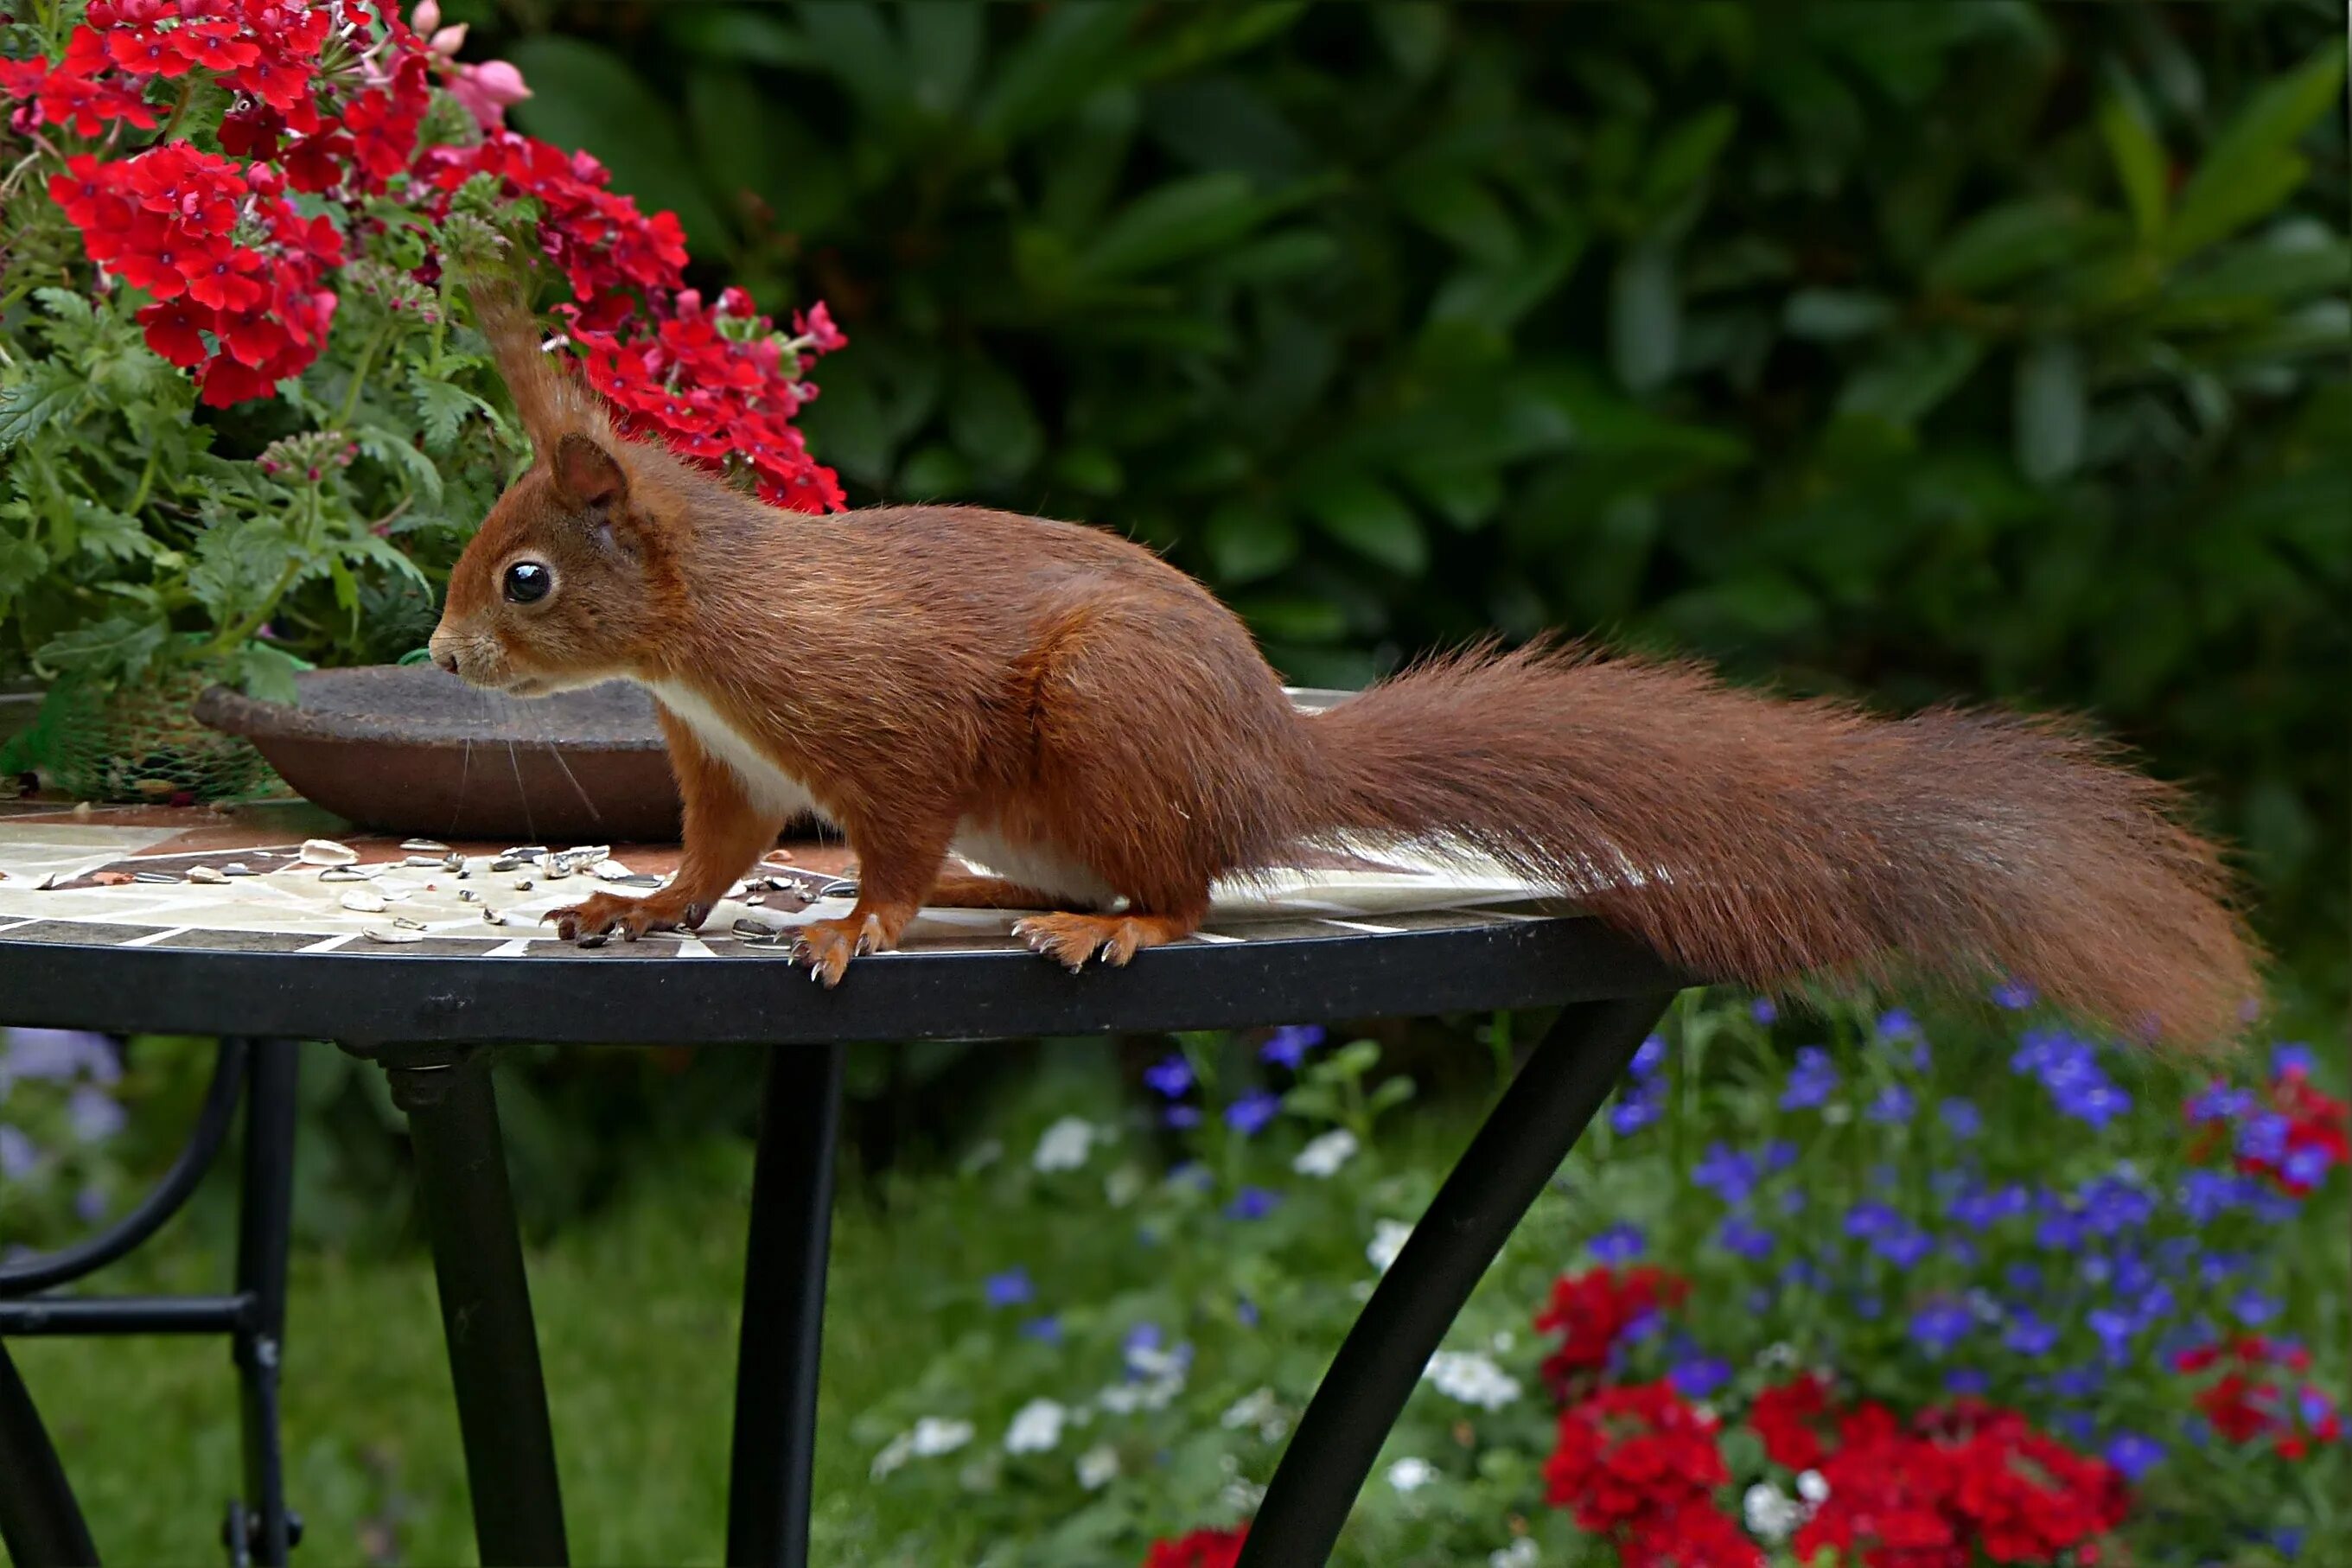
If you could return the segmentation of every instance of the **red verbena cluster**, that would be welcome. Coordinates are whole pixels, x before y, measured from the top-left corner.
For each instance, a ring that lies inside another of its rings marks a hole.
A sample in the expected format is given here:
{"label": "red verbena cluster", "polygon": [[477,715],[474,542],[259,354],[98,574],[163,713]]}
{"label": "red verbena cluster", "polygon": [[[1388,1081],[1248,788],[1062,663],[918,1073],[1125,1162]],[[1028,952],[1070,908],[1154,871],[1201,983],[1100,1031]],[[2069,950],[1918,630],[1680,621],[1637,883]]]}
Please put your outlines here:
{"label": "red verbena cluster", "polygon": [[1763,1554],[1717,1506],[1713,1494],[1731,1479],[1717,1446],[1717,1419],[1689,1403],[1669,1382],[1603,1387],[1561,1412],[1557,1447],[1543,1468],[1549,1502],[1570,1510],[1580,1527],[1616,1541],[1625,1568],[1759,1568]]}
{"label": "red verbena cluster", "polygon": [[2239,1171],[2263,1178],[2293,1196],[2303,1197],[2314,1192],[2331,1168],[2352,1162],[2352,1107],[2318,1088],[2304,1067],[2294,1064],[2274,1075],[2268,1085],[2269,1108],[2285,1121],[2284,1147],[2273,1155],[2242,1151],[2235,1161]]}
{"label": "red verbena cluster", "polygon": [[1969,1568],[1979,1562],[2041,1564],[2064,1557],[2086,1563],[2099,1561],[2102,1538],[2125,1520],[2129,1496],[2121,1473],[2037,1430],[2020,1414],[1970,1400],[1927,1409],[1906,1426],[1884,1405],[1865,1402],[1838,1414],[1836,1446],[1818,1465],[1828,1496],[1792,1540],[1801,1561],[1828,1547],[1866,1568]]}
{"label": "red verbena cluster", "polygon": [[1567,1394],[1571,1382],[1589,1381],[1608,1370],[1612,1352],[1624,1335],[1656,1314],[1679,1305],[1688,1293],[1689,1282],[1660,1268],[1643,1266],[1627,1268],[1596,1268],[1577,1275],[1561,1275],[1553,1284],[1548,1304],[1533,1320],[1537,1331],[1561,1335],[1560,1343],[1542,1363],[1542,1373],[1557,1393]]}
{"label": "red verbena cluster", "polygon": [[[305,0],[95,0],[59,59],[0,63],[0,94],[16,102],[9,121],[17,132],[109,138],[95,151],[65,156],[48,189],[106,276],[152,297],[137,316],[154,352],[195,373],[205,403],[217,406],[266,396],[319,358],[338,301],[331,274],[386,228],[378,202],[388,195],[426,218],[446,218],[457,191],[478,175],[496,180],[503,196],[537,205],[537,240],[574,294],[566,311],[589,378],[628,426],[706,465],[742,464],[765,500],[810,511],[845,504],[835,474],[811,458],[793,418],[816,391],[803,377],[815,357],[845,342],[820,305],[797,317],[788,341],[734,289],[711,310],[683,282],[688,251],[674,214],[643,214],[594,160],[502,129],[500,110],[529,92],[509,65],[456,63],[464,28],[442,28],[431,0],[408,27],[390,6]],[[202,70],[233,93],[214,154],[171,137],[180,111],[154,92],[160,82],[185,107],[187,78]],[[472,144],[418,145],[437,76],[460,100],[483,132]],[[161,126],[165,138],[128,155],[113,152],[121,129]],[[288,193],[319,197],[331,214],[303,217]],[[437,258],[418,271],[421,284],[438,280]]]}
{"label": "red verbena cluster", "polygon": [[1245,1527],[1233,1530],[1197,1529],[1181,1536],[1151,1542],[1141,1568],[1234,1568],[1247,1533]]}
{"label": "red verbena cluster", "polygon": [[2302,1376],[2310,1367],[2309,1352],[2255,1333],[2185,1351],[2175,1358],[2176,1370],[2192,1375],[2219,1373],[2193,1396],[2197,1407],[2221,1437],[2242,1445],[2267,1439],[2280,1457],[2296,1461],[2308,1457],[2315,1443],[2334,1443],[2344,1436],[2343,1419],[2332,1397]]}

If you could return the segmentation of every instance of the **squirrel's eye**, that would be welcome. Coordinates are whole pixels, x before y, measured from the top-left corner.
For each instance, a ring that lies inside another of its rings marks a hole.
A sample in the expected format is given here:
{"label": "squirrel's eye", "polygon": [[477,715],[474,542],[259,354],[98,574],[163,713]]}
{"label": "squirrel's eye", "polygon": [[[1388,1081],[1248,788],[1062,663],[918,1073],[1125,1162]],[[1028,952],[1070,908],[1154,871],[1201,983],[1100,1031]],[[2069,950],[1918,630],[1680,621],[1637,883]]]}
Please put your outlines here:
{"label": "squirrel's eye", "polygon": [[545,597],[552,586],[551,574],[546,566],[539,563],[527,561],[515,563],[507,569],[503,582],[504,595],[509,601],[520,604],[534,603]]}

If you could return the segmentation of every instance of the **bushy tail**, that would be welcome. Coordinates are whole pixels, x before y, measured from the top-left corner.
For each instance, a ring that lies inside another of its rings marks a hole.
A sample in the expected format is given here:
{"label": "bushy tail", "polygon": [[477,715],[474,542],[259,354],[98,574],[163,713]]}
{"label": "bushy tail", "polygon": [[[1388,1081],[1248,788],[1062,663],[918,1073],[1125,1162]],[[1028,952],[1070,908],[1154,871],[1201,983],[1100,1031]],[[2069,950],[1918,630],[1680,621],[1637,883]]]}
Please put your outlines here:
{"label": "bushy tail", "polygon": [[2257,988],[2248,937],[2228,901],[2228,879],[2214,847],[2181,824],[2179,793],[2119,764],[2100,743],[2044,720],[1943,708],[1890,722],[1829,700],[1780,701],[1728,687],[1703,669],[1550,647],[1500,653],[1483,648],[1423,665],[1307,721],[1322,761],[1321,829],[1450,837],[1574,898],[1695,973],[1771,988],[1805,974],[1866,982],[1915,972],[1965,984],[2013,976],[2061,1006],[2120,1032],[2193,1046],[2236,1034]]}

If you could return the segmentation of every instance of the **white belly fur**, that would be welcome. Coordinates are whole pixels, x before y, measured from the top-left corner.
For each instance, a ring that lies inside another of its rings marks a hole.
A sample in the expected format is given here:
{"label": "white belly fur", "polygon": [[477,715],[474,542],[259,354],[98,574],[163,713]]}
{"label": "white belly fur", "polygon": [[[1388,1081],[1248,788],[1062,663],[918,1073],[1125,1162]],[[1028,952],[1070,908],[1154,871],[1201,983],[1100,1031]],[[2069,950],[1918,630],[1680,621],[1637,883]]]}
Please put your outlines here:
{"label": "white belly fur", "polygon": [[1074,908],[1109,910],[1118,897],[1102,877],[1074,858],[1044,847],[1013,843],[966,818],[959,824],[951,847],[953,854],[988,873],[1050,896]]}
{"label": "white belly fur", "polygon": [[756,742],[734,728],[698,691],[678,681],[645,682],[661,704],[690,728],[707,752],[736,773],[755,807],[782,820],[813,813],[826,816],[805,783],[779,767]]}

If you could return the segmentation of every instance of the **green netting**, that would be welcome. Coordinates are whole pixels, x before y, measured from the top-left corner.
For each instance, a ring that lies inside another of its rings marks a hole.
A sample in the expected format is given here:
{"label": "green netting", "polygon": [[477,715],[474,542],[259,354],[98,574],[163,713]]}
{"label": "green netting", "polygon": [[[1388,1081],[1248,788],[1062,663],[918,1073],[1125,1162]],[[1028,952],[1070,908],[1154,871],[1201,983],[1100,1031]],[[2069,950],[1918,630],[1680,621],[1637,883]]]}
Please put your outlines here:
{"label": "green netting", "polygon": [[183,795],[207,801],[283,794],[286,788],[249,742],[209,729],[194,719],[191,705],[210,681],[197,672],[178,672],[132,687],[109,689],[84,682],[60,682],[48,689],[29,728],[0,747],[0,773],[37,773],[45,787],[83,800],[115,803],[164,800]]}

